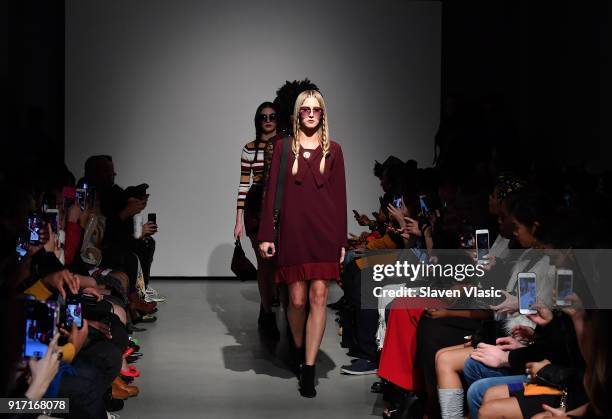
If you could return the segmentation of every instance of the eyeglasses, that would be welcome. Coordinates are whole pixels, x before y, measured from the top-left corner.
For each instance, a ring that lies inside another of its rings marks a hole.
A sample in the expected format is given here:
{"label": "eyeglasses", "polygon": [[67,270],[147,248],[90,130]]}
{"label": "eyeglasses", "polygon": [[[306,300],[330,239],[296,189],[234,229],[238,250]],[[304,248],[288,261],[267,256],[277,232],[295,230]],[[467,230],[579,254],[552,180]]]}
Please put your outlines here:
{"label": "eyeglasses", "polygon": [[258,121],[262,122],[268,122],[268,121],[272,122],[277,120],[277,115],[276,113],[272,113],[270,114],[259,114],[257,117]]}
{"label": "eyeglasses", "polygon": [[321,117],[322,113],[323,113],[323,109],[319,107],[310,108],[308,107],[301,107],[299,111],[301,117],[304,118],[308,116],[310,116],[311,113],[318,118]]}

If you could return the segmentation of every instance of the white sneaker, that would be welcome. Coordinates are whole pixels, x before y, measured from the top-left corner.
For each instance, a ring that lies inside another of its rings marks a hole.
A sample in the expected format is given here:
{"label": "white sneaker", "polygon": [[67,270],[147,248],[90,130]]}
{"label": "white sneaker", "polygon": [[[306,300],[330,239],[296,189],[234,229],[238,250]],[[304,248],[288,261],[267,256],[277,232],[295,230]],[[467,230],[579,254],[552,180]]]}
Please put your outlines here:
{"label": "white sneaker", "polygon": [[144,298],[145,302],[162,302],[166,301],[166,298],[158,294],[157,290],[156,290],[149,286],[149,287],[146,288],[145,292],[145,296]]}

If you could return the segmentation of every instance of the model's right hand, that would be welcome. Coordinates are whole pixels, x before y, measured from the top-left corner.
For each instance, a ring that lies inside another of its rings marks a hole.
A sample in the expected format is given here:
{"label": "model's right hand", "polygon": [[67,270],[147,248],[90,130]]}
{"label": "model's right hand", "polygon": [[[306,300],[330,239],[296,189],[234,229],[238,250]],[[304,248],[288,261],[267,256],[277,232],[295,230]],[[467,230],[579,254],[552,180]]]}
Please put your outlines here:
{"label": "model's right hand", "polygon": [[261,242],[259,246],[261,256],[265,259],[272,258],[275,254],[275,244],[272,242]]}
{"label": "model's right hand", "polygon": [[236,223],[234,230],[234,240],[236,240],[244,236],[244,229],[242,223],[238,223],[240,222]]}

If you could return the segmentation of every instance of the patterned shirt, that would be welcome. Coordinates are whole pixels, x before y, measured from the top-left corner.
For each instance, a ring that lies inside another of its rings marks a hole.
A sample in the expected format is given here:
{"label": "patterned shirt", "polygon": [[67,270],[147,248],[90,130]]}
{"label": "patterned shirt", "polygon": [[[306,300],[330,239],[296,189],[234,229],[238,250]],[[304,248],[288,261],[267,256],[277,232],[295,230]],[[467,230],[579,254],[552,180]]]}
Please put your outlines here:
{"label": "patterned shirt", "polygon": [[242,151],[241,158],[241,172],[237,203],[237,209],[243,209],[245,204],[245,200],[251,184],[251,173],[252,175],[252,183],[254,184],[263,185],[264,173],[264,152],[269,141],[260,141],[254,140],[245,145]]}

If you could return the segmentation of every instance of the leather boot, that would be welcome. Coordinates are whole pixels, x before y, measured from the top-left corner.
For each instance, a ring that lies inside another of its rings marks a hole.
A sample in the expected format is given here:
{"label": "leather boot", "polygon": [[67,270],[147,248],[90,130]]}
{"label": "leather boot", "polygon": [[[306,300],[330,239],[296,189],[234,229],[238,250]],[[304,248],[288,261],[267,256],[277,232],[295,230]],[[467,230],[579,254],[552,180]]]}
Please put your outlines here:
{"label": "leather boot", "polygon": [[121,389],[127,392],[128,396],[131,397],[137,396],[139,393],[139,389],[137,386],[131,385],[126,384],[120,377],[117,377],[113,382],[113,389],[116,387]]}
{"label": "leather boot", "polygon": [[259,329],[263,335],[272,339],[278,340],[280,337],[280,333],[277,326],[276,321],[276,314],[273,312],[264,312],[260,314],[261,323],[259,321]]}
{"label": "leather boot", "polygon": [[315,365],[310,365],[302,364],[301,369],[300,379],[299,386],[299,391],[302,396],[308,398],[313,398],[316,396],[316,392],[314,384],[315,376]]}
{"label": "leather boot", "polygon": [[142,299],[140,297],[137,292],[134,292],[129,295],[129,308],[133,309],[146,314],[150,314],[154,313],[157,303],[153,302],[146,302]]}
{"label": "leather boot", "polygon": [[129,395],[127,391],[123,389],[117,384],[114,381],[112,384],[112,398],[114,399],[125,400],[129,398]]}

